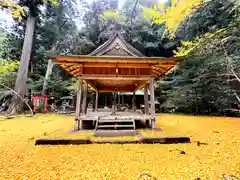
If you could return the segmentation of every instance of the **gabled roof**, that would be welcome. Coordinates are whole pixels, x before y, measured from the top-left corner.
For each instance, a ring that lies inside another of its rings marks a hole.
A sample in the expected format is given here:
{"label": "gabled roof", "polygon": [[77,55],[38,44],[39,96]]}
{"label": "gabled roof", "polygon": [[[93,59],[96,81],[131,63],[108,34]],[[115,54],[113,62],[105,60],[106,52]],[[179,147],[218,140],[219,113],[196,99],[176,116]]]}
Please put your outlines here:
{"label": "gabled roof", "polygon": [[105,55],[118,56],[144,56],[141,52],[136,49],[124,40],[124,38],[118,33],[117,33],[113,36],[107,41],[92,52],[88,55],[93,56],[101,56]]}
{"label": "gabled roof", "polygon": [[161,57],[146,57],[140,52],[125,41],[123,37],[118,33],[117,33],[102,45],[88,55],[62,56],[52,56],[54,63],[58,64],[64,69],[75,77],[80,78],[88,84],[95,90],[99,92],[134,92],[143,87],[147,82],[153,78],[163,77],[171,69],[177,64],[183,60],[183,57],[171,57],[167,58]]}

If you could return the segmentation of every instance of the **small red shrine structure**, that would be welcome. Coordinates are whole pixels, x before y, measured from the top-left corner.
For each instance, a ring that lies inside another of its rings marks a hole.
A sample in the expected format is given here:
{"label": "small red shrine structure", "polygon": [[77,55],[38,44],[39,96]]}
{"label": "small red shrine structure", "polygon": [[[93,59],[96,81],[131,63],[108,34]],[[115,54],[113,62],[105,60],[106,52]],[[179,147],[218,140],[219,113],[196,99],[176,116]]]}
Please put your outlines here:
{"label": "small red shrine structure", "polygon": [[43,102],[44,106],[44,113],[47,113],[48,111],[48,101],[49,97],[44,95],[36,94],[32,94],[31,96],[33,104],[33,112],[36,113],[37,111],[37,107],[39,106],[40,102]]}

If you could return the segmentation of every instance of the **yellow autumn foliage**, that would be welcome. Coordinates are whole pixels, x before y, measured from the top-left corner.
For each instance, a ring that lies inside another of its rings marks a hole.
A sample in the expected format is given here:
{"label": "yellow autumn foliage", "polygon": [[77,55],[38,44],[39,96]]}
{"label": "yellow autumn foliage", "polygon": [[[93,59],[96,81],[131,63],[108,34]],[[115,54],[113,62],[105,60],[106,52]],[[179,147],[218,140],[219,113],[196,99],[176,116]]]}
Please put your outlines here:
{"label": "yellow autumn foliage", "polygon": [[206,33],[200,36],[195,38],[194,40],[190,41],[181,41],[181,45],[176,52],[174,49],[173,53],[177,56],[181,57],[182,56],[186,56],[190,54],[195,48],[199,48],[200,46],[204,46],[205,43],[211,44],[211,40],[212,41],[216,38],[218,38],[222,36],[227,32],[225,28],[222,28],[213,33]]}
{"label": "yellow autumn foliage", "polygon": [[189,15],[203,3],[207,1],[208,0],[172,0],[171,2],[171,6],[166,6],[164,2],[162,1],[158,1],[158,5],[155,5],[154,8],[144,8],[144,16],[149,19],[151,19],[153,23],[160,24],[165,23],[170,35],[173,37],[177,29],[180,24],[185,18],[185,17]]}
{"label": "yellow autumn foliage", "polygon": [[0,74],[3,73],[13,72],[14,71],[18,69],[19,65],[19,61],[15,60],[16,61],[5,60],[1,60],[0,58],[0,68],[1,66],[0,70]]}
{"label": "yellow autumn foliage", "polygon": [[103,14],[102,18],[106,20],[112,20],[119,21],[121,18],[120,12],[115,10],[105,10]]}
{"label": "yellow autumn foliage", "polygon": [[[2,8],[8,11],[11,15],[19,20],[22,20],[22,18],[25,14],[23,7],[18,4],[18,1],[12,0],[1,0],[0,3],[0,8]],[[58,4],[58,0],[43,0],[43,3],[49,3],[55,6]]]}
{"label": "yellow autumn foliage", "polygon": [[19,5],[13,0],[2,0],[4,1],[0,1],[0,8],[4,8],[8,11],[9,11],[10,14],[12,14],[12,16],[19,19],[20,20],[22,20],[22,16],[24,16],[24,12],[23,8]]}
{"label": "yellow autumn foliage", "polygon": [[[135,180],[152,179],[143,174],[148,174],[160,180],[193,180],[199,178],[202,180],[221,180],[223,174],[230,174],[240,177],[240,127],[239,118],[202,116],[195,116],[177,115],[159,114],[157,121],[157,126],[162,128],[163,132],[156,132],[142,131],[143,136],[169,135],[174,136],[190,136],[192,142],[188,144],[127,144],[123,145],[115,144],[104,144],[52,146],[48,145],[44,146],[34,146],[35,139],[52,137],[61,138],[78,138],[92,136],[92,131],[77,133],[69,133],[73,126],[74,122],[74,117],[61,115],[49,114],[32,117],[28,117],[20,116],[13,119],[7,119],[0,117],[0,180],[13,179],[19,179],[38,180],[47,179],[58,180],[62,179],[77,180]],[[198,146],[197,141],[204,143]],[[182,150],[186,154],[181,154]]]}

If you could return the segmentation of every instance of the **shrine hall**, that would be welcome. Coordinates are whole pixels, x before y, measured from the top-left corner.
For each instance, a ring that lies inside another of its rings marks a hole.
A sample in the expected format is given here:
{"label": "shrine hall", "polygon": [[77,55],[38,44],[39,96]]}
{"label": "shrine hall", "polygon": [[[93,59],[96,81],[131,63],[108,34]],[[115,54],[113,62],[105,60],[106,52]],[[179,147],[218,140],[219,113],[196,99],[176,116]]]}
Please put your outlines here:
{"label": "shrine hall", "polygon": [[[166,58],[162,57],[147,57],[124,40],[123,36],[117,33],[114,36],[88,55],[63,55],[65,56],[53,55],[52,58],[54,64],[57,64],[68,73],[78,79],[78,84],[75,120],[75,130],[86,129],[100,130],[101,129],[118,129],[125,128],[134,129],[138,128],[141,124],[145,127],[155,128],[155,105],[154,82],[157,79],[164,76],[179,63],[184,59],[181,57],[170,57]],[[130,92],[133,93],[133,103],[134,105],[135,98],[134,94],[136,91],[144,89],[144,112],[138,111],[135,107],[130,111],[126,110],[122,111],[117,108],[117,94]],[[98,101],[100,93],[112,93],[113,98],[112,107],[108,109],[98,108]],[[88,111],[87,95],[90,88],[95,91],[94,111]]]}

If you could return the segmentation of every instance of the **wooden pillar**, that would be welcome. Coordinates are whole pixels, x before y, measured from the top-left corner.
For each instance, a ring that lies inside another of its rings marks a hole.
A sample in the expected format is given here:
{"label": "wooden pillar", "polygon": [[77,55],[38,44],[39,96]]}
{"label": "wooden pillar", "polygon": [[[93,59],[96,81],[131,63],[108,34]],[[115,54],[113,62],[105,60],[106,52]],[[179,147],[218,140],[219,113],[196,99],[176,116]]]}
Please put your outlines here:
{"label": "wooden pillar", "polygon": [[113,98],[112,111],[112,115],[116,115],[116,94],[118,93],[114,92],[113,94]]}
{"label": "wooden pillar", "polygon": [[149,104],[148,89],[148,84],[145,84],[144,89],[144,100],[145,114],[149,114]]}
{"label": "wooden pillar", "polygon": [[150,111],[152,116],[154,116],[154,118],[152,120],[152,127],[154,130],[155,126],[155,101],[154,86],[154,81],[152,77],[150,80],[149,88],[150,90],[150,95],[151,109]]}
{"label": "wooden pillar", "polygon": [[83,112],[82,110],[83,114],[85,114],[86,116],[87,112],[87,101],[88,89],[88,85],[87,84],[83,84],[83,101],[82,108]]}
{"label": "wooden pillar", "polygon": [[135,92],[133,92],[132,104],[133,112],[137,111],[136,110],[136,99]]}
{"label": "wooden pillar", "polygon": [[122,105],[124,105],[124,94],[122,94]]}
{"label": "wooden pillar", "polygon": [[76,110],[76,117],[80,116],[81,112],[81,105],[82,101],[81,103],[82,99],[82,81],[83,83],[82,79],[79,79],[78,84],[77,95]]}
{"label": "wooden pillar", "polygon": [[118,101],[117,108],[119,111],[120,107],[120,99],[121,95],[120,97],[120,92],[118,92]]}
{"label": "wooden pillar", "polygon": [[107,105],[107,95],[105,93],[105,108]]}
{"label": "wooden pillar", "polygon": [[97,91],[96,90],[95,101],[95,109],[96,113],[98,109],[98,95],[99,95]]}
{"label": "wooden pillar", "polygon": [[81,111],[82,97],[82,92],[83,88],[82,86],[83,82],[82,79],[79,79],[78,83],[77,96],[76,107],[76,111],[75,118],[76,116],[74,130],[77,131],[80,129],[81,129],[81,120],[80,120],[77,118],[81,115]]}
{"label": "wooden pillar", "polygon": [[91,93],[91,101],[90,101],[92,106],[92,110],[94,113],[95,109],[95,93]]}

